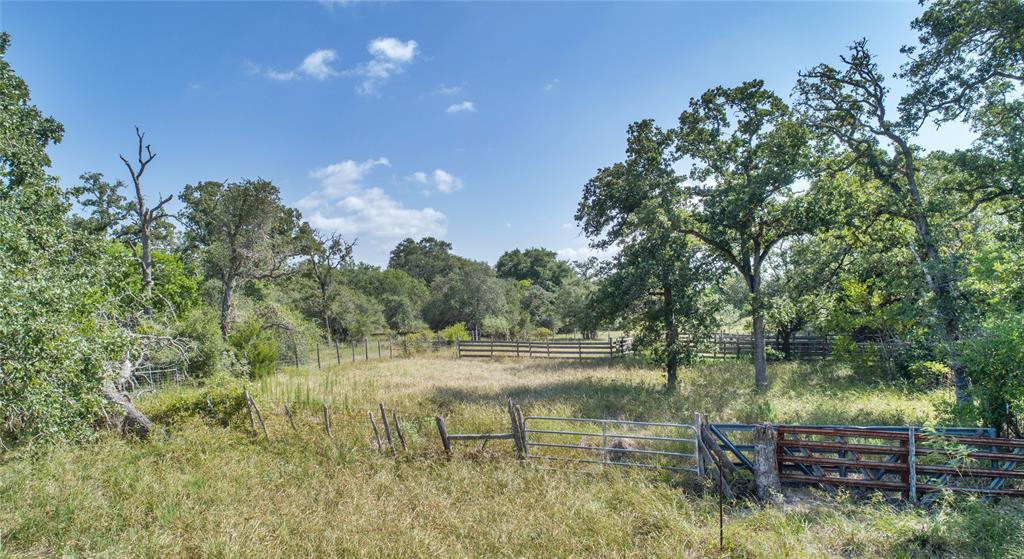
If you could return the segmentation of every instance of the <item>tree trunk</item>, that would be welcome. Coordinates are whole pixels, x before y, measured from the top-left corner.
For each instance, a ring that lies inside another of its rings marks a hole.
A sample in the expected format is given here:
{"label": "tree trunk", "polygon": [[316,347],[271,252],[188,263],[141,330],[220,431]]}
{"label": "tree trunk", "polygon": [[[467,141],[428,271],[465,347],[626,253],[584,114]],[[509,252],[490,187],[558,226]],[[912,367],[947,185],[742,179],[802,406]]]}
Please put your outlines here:
{"label": "tree trunk", "polygon": [[753,328],[754,347],[753,348],[753,358],[755,370],[755,380],[758,390],[766,390],[768,386],[765,345],[765,333],[763,312],[760,306],[756,301],[752,306]]}
{"label": "tree trunk", "polygon": [[143,439],[147,438],[152,430],[153,424],[142,412],[138,410],[126,395],[118,391],[110,383],[106,383],[102,389],[104,397],[111,403],[118,407],[124,415],[120,421],[120,429],[123,434],[133,434]]}
{"label": "tree trunk", "polygon": [[[140,261],[141,272],[143,283],[143,292],[145,300],[145,311],[147,316],[152,317],[153,315],[152,293],[153,287],[152,266],[151,243],[151,233],[148,224],[143,221],[141,228],[141,235],[142,253]],[[140,219],[145,220],[144,214]]]}
{"label": "tree trunk", "polygon": [[220,309],[220,324],[222,335],[225,339],[228,337],[230,327],[229,320],[232,298],[235,287],[236,280],[233,275],[229,275],[224,282],[224,289],[222,295]]}
{"label": "tree trunk", "polygon": [[781,347],[785,361],[792,360],[792,340],[793,332],[788,329],[780,329],[781,339]]}
{"label": "tree trunk", "polygon": [[668,390],[673,391],[677,389],[678,379],[678,353],[677,349],[678,335],[678,328],[674,319],[673,297],[671,287],[666,285],[663,289],[664,297],[664,316],[666,331],[665,337],[666,353],[667,385]]}
{"label": "tree trunk", "polygon": [[782,491],[777,458],[778,435],[775,429],[768,424],[754,426],[753,432],[754,444],[754,475],[757,495],[763,502],[777,504],[781,503]]}

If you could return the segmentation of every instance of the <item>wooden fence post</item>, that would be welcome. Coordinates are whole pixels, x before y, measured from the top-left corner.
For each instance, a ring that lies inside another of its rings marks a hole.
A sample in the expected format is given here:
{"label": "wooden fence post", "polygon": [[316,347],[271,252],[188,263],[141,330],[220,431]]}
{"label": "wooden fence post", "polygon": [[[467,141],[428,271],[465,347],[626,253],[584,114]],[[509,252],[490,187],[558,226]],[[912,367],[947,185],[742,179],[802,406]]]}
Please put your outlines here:
{"label": "wooden fence post", "polygon": [[378,359],[382,359],[381,344],[379,337],[376,341],[377,346],[378,358]]}
{"label": "wooden fence post", "polygon": [[461,358],[461,349],[460,340],[456,339],[455,342],[456,354],[456,358],[459,359]]}
{"label": "wooden fence post", "polygon": [[329,438],[333,437],[330,420],[330,416],[327,404],[322,402],[322,410],[324,421],[325,430]]}
{"label": "wooden fence post", "polygon": [[388,420],[387,415],[385,408],[382,403],[379,403],[379,407],[381,414],[382,422],[385,432],[387,442],[392,451],[393,455],[397,455],[397,451],[393,442],[390,427]]}
{"label": "wooden fence post", "polygon": [[450,440],[449,440],[444,419],[440,416],[436,416],[436,422],[445,454],[450,457],[452,454]]}
{"label": "wooden fence post", "polygon": [[401,426],[399,418],[396,413],[392,410],[392,415],[393,421],[395,425],[397,435],[403,447],[403,451],[408,451],[405,439]]}
{"label": "wooden fence post", "polygon": [[372,428],[375,438],[378,452],[383,452],[382,442],[380,436],[378,428],[372,412],[368,412],[369,419],[371,423]]}
{"label": "wooden fence post", "polygon": [[698,412],[694,414],[695,450],[697,469],[698,478],[704,475],[702,446],[701,441],[701,427],[702,419],[700,413]]}
{"label": "wooden fence post", "polygon": [[368,354],[369,356],[368,349],[368,337],[364,337],[364,360],[368,360]]}
{"label": "wooden fence post", "polygon": [[754,426],[753,435],[755,447],[754,452],[754,473],[756,490],[759,498],[766,503],[781,504],[782,491],[777,456],[779,445],[779,436],[774,427],[766,423]]}
{"label": "wooden fence post", "polygon": [[317,342],[316,345],[316,350],[317,362],[318,370],[322,369],[321,368],[321,362],[320,351],[319,342]]}
{"label": "wooden fence post", "polygon": [[389,335],[389,342],[388,346],[389,350],[389,358],[393,358],[393,337]]}
{"label": "wooden fence post", "polygon": [[356,357],[355,359],[356,351],[356,344],[354,340],[353,339],[351,343],[352,359],[352,363],[355,363]]}
{"label": "wooden fence post", "polygon": [[340,365],[340,351],[338,343],[336,339],[334,340],[334,344],[336,351],[336,356],[337,364]]}

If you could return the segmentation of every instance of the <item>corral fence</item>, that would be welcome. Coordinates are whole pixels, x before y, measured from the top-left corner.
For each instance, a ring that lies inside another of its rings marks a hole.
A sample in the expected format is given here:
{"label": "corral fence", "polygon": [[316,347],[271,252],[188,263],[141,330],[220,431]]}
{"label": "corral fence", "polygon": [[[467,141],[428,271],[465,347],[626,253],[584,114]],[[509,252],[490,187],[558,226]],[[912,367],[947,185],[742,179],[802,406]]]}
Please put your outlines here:
{"label": "corral fence", "polygon": [[[1024,440],[997,438],[993,429],[966,427],[939,427],[934,429],[900,426],[859,427],[855,426],[777,425],[775,429],[778,434],[776,453],[780,480],[787,483],[820,485],[831,493],[838,487],[881,491],[899,495],[912,501],[930,501],[943,491],[978,494],[986,496],[1024,496]],[[749,439],[754,426],[747,424],[708,424],[709,428],[724,448],[736,458],[735,465],[753,471],[751,454],[754,448]]]}
{"label": "corral fence", "polygon": [[544,341],[519,340],[499,341],[494,340],[480,341],[460,341],[456,343],[456,357],[461,358],[489,358],[502,357],[568,359],[580,360],[618,357],[630,354],[633,350],[632,337],[610,338],[606,340]]}
{"label": "corral fence", "polygon": [[[709,359],[735,358],[752,356],[754,352],[754,337],[750,334],[724,333],[715,333],[704,339],[688,338],[683,343],[694,350],[696,356]],[[765,348],[789,358],[800,360],[825,359],[831,355],[834,338],[829,336],[794,335],[789,338],[788,342],[780,337],[765,336]]]}
{"label": "corral fence", "polygon": [[668,470],[702,475],[702,461],[700,456],[699,427],[691,424],[664,423],[566,417],[528,416],[523,419],[525,458],[529,459]]}

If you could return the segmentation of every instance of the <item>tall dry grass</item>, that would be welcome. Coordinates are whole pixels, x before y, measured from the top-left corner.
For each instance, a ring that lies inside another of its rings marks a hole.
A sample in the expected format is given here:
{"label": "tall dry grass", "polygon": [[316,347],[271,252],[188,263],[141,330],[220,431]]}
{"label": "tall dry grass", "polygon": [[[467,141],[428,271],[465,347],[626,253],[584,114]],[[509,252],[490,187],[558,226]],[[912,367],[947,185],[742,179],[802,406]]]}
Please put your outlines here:
{"label": "tall dry grass", "polygon": [[[687,369],[679,392],[665,393],[659,373],[629,362],[596,363],[502,362],[414,358],[281,374],[251,388],[268,422],[271,440],[251,439],[243,417],[225,427],[194,416],[168,426],[169,434],[144,443],[106,437],[96,444],[31,450],[0,463],[0,556],[161,557],[719,557],[716,497],[642,472],[608,469],[595,473],[543,469],[515,461],[509,444],[461,445],[451,461],[441,456],[432,417],[444,413],[453,432],[507,431],[502,399],[511,395],[528,413],[680,421],[701,410],[719,421],[785,421],[875,424],[935,422],[950,394],[944,390],[922,393],[852,377],[844,368],[824,364],[772,366],[773,385],[766,395],[753,392],[749,366],[726,362]],[[915,509],[864,497],[828,497],[809,491],[807,499],[775,509],[740,503],[728,503],[724,557],[985,557],[1024,556],[1024,509],[1020,503],[988,504],[962,498],[927,509]],[[396,459],[376,453],[366,414],[380,401],[402,415],[411,450]],[[190,393],[185,389],[155,395],[140,404],[152,411]],[[319,414],[324,401],[331,411],[334,437],[326,437]],[[285,401],[297,410],[296,433],[282,413]]]}

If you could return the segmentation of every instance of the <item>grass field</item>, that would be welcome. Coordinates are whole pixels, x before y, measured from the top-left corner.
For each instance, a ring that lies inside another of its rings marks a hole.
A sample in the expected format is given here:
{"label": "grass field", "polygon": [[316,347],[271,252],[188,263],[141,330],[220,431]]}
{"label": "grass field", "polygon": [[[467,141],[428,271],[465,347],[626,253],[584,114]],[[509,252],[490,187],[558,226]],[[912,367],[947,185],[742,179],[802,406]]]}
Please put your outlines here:
{"label": "grass field", "polygon": [[[149,442],[125,441],[111,435],[91,444],[19,452],[0,465],[0,556],[157,557],[775,557],[1024,557],[1024,502],[991,504],[960,497],[923,510],[890,504],[878,498],[844,495],[834,498],[812,492],[778,509],[733,502],[726,507],[725,550],[718,552],[717,497],[641,472],[609,468],[596,474],[567,469],[555,471],[516,462],[508,441],[458,447],[451,461],[442,458],[432,416],[444,413],[453,432],[508,431],[502,400],[511,395],[528,413],[685,422],[700,410],[716,421],[761,421],[869,424],[934,424],[952,395],[946,390],[913,392],[873,379],[854,379],[844,367],[821,364],[772,364],[772,387],[766,395],[753,393],[750,366],[726,361],[686,369],[679,393],[664,393],[660,373],[629,362],[469,361],[423,357],[360,363],[322,370],[289,370],[250,387],[267,418],[271,441],[250,439],[243,417],[225,426],[197,417],[180,417]],[[380,401],[403,416],[411,451],[397,459],[376,454],[366,414]],[[141,407],[157,415],[194,389],[174,389],[146,398]],[[320,402],[330,405],[334,437],[329,440],[322,427]],[[285,400],[297,409],[297,432],[292,431],[282,411]]]}

